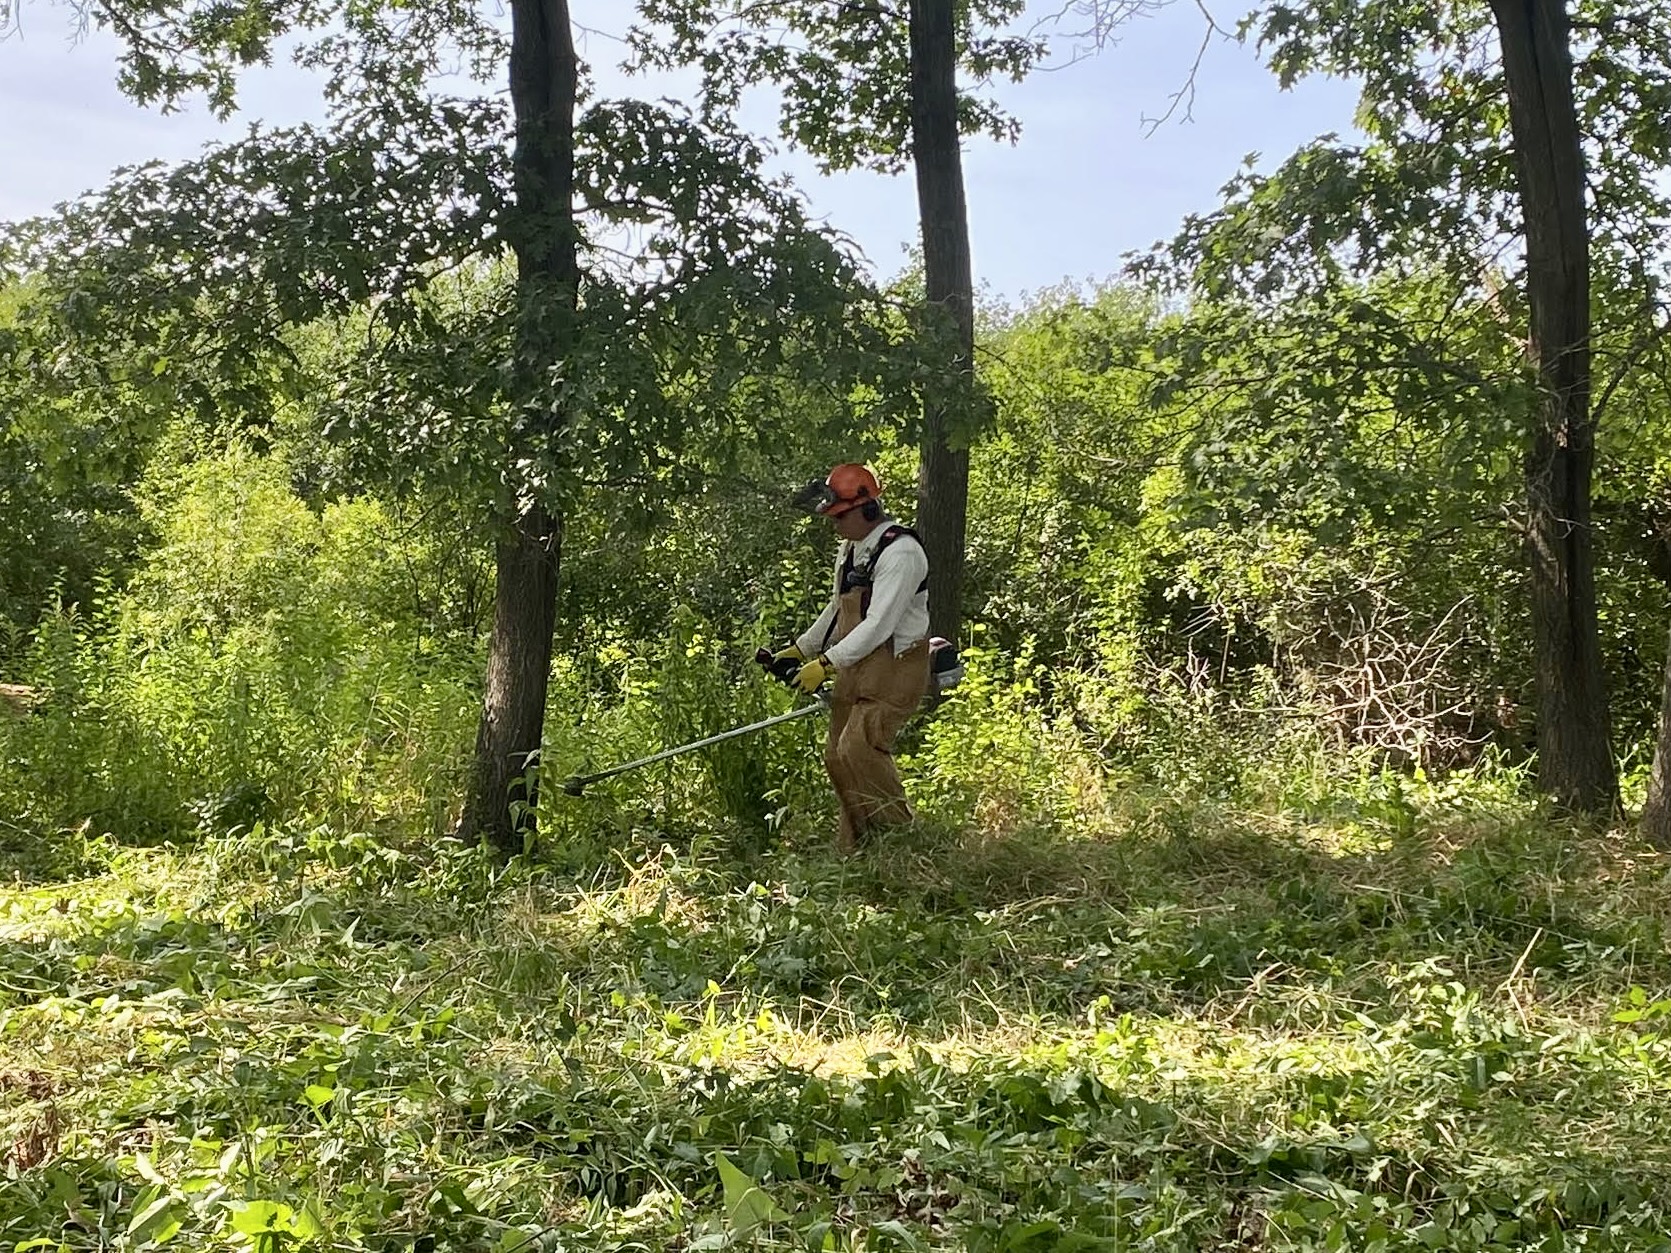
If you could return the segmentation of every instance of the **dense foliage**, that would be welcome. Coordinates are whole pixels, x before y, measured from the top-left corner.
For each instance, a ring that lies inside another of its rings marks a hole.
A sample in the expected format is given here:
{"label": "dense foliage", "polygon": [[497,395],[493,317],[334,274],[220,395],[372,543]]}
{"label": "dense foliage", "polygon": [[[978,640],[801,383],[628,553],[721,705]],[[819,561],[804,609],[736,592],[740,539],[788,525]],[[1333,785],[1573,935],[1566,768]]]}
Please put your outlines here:
{"label": "dense foliage", "polygon": [[[1400,427],[1373,389],[1344,413],[1297,394],[1286,434],[1232,396],[1179,380],[1183,357],[1227,324],[1218,310],[1166,315],[1136,288],[1050,292],[1025,309],[991,311],[984,350],[1000,422],[976,451],[971,565],[978,602],[973,649],[1116,761],[1174,697],[1213,704],[1228,726],[1285,729],[1341,751],[1340,764],[1452,769],[1494,752],[1524,760],[1530,665],[1512,529],[1502,518],[1514,498],[1512,431],[1493,449],[1477,421],[1470,441],[1416,412]],[[43,840],[86,819],[130,836],[166,837],[237,793],[348,825],[432,826],[455,788],[488,605],[484,549],[459,546],[472,524],[438,489],[393,495],[353,485],[352,459],[321,433],[331,411],[301,408],[224,446],[180,426],[162,439],[149,466],[119,494],[128,542],[106,549],[108,594],[54,604],[47,580],[32,588],[44,616],[15,628],[6,677],[38,690],[35,716],[6,728],[16,822]],[[659,703],[647,749],[711,732],[766,706],[745,657],[811,615],[829,539],[788,507],[789,485],[844,447],[830,438],[805,464],[782,465],[771,451],[731,452],[733,469],[663,483],[662,508],[646,512],[643,486],[594,490],[571,532],[550,740],[559,777],[576,769],[566,726],[584,725],[590,764],[644,743],[634,700],[683,683],[685,700]],[[1640,778],[1653,717],[1667,607],[1648,536],[1610,561],[1601,587],[1615,689]],[[1294,370],[1279,354],[1301,330],[1241,323],[1220,371]],[[778,430],[808,432],[825,420],[818,393],[772,385],[762,412]],[[887,479],[909,478],[911,459],[885,425],[863,436]],[[764,770],[736,816],[758,822],[774,782]],[[802,771],[797,806],[819,804],[816,771]],[[43,760],[86,762],[91,772],[39,771]],[[1305,323],[1315,362],[1329,343]]]}

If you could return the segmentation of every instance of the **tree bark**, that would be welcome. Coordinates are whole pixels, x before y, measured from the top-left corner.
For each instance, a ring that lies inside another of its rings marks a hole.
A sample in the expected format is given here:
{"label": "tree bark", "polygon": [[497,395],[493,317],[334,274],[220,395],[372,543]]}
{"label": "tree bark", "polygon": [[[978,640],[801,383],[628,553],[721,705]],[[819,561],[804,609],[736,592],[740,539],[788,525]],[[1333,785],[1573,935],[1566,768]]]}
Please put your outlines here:
{"label": "tree bark", "polygon": [[[563,423],[552,379],[571,341],[579,278],[576,229],[573,216],[574,125],[578,67],[567,0],[511,0],[510,90],[516,127],[513,167],[515,210],[506,232],[517,262],[518,314],[513,387],[525,418],[524,427],[538,439]],[[561,553],[562,517],[536,503],[507,518],[497,547],[493,630],[490,638],[483,708],[460,836],[486,840],[507,855],[517,852],[534,826],[538,803],[529,769],[542,743]],[[506,451],[515,459],[524,451],[514,446]]]}
{"label": "tree bark", "polygon": [[1530,322],[1528,353],[1540,383],[1540,400],[1525,462],[1534,659],[1537,675],[1539,785],[1567,809],[1591,812],[1608,810],[1617,801],[1617,780],[1610,744],[1610,721],[1600,647],[1591,517],[1594,429],[1590,405],[1589,243],[1585,201],[1584,159],[1574,100],[1569,18],[1563,0],[1491,0],[1502,49],[1515,159],[1525,224]]}
{"label": "tree bark", "polygon": [[508,855],[520,850],[523,836],[533,831],[538,799],[531,765],[541,744],[555,620],[556,592],[560,567],[561,522],[537,507],[515,521],[497,544],[494,619],[490,638],[482,716],[479,722],[470,792],[462,825],[462,834],[487,841]]}
{"label": "tree bark", "polygon": [[1666,668],[1664,674],[1658,734],[1647,794],[1641,817],[1641,830],[1644,837],[1660,849],[1671,849],[1671,643],[1668,643]]}
{"label": "tree bark", "polygon": [[[952,350],[944,382],[931,383],[925,402],[917,524],[929,561],[931,633],[957,641],[961,622],[964,579],[970,455],[965,440],[954,439],[958,406],[973,397],[974,323],[972,266],[958,124],[955,0],[909,0],[911,128],[928,309],[952,330]],[[950,381],[961,376],[966,385],[958,386]]]}

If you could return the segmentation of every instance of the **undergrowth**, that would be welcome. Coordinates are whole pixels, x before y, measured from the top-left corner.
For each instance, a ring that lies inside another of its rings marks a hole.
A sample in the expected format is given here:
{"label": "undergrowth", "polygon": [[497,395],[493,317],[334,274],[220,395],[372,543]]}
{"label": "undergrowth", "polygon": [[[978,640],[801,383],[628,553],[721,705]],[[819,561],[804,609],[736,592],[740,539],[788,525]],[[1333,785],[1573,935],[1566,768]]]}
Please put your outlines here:
{"label": "undergrowth", "polygon": [[453,844],[398,847],[366,835],[276,829],[140,851],[88,840],[78,877],[0,890],[0,1249],[916,1249],[1665,1249],[1671,1220],[1671,1059],[1659,1032],[1671,1005],[1664,861],[1618,836],[1563,825],[1489,790],[1403,784],[1387,795],[1263,808],[1131,788],[1103,799],[1100,822],[987,827],[929,823],[847,862],[828,854],[822,832],[794,822],[775,836],[616,829],[504,868]]}

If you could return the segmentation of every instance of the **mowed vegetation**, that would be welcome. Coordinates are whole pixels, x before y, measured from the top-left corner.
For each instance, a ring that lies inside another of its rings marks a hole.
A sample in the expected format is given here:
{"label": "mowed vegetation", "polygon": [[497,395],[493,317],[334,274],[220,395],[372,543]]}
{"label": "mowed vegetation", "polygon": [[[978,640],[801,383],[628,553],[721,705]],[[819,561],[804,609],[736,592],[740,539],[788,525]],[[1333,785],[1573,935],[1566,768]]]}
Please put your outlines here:
{"label": "mowed vegetation", "polygon": [[[1064,671],[1028,659],[1029,641],[1120,609],[1088,593],[1077,608],[1039,597],[1023,564],[993,594],[1040,606],[1015,644],[1016,612],[981,627],[965,684],[902,747],[921,824],[848,859],[836,856],[814,720],[564,796],[548,784],[539,833],[515,860],[446,837],[472,721],[470,635],[446,625],[467,604],[475,569],[373,498],[309,508],[281,457],[235,449],[159,470],[139,567],[95,614],[43,617],[16,666],[29,697],[1,722],[0,1055],[1,1238],[22,1249],[522,1249],[589,1248],[1375,1249],[1660,1248],[1671,1204],[1663,1018],[1671,1008],[1665,859],[1629,832],[1563,818],[1536,800],[1512,749],[1477,745],[1467,770],[1422,766],[1421,728],[1445,745],[1442,719],[1405,711],[1410,745],[1262,671],[1205,683],[1185,653],[1171,670],[1118,650],[1097,670]],[[782,708],[789,702],[715,626],[669,597],[665,635],[568,651],[555,672],[548,774],[608,763]],[[700,519],[717,517],[785,569],[780,614],[796,620],[806,524],[696,508],[651,557],[698,604],[710,569]],[[602,580],[588,591],[593,622],[653,603],[654,589]],[[1191,570],[1234,569],[1243,537],[1197,529]],[[1314,588],[1265,575],[1273,605],[1313,604]],[[1002,441],[982,458],[981,478],[1006,465]]]}
{"label": "mowed vegetation", "polygon": [[1666,864],[1623,839],[1572,828],[1527,809],[1508,778],[1463,789],[1362,787],[1276,808],[1128,785],[1080,795],[1073,825],[1041,825],[1018,812],[835,860],[821,830],[797,831],[758,856],[719,835],[642,825],[606,848],[571,847],[560,864],[502,866],[475,847],[397,847],[367,836],[269,831],[145,851],[88,842],[76,877],[0,894],[0,1075],[6,1178],[1,1235],[21,1248],[586,1248],[1373,1249],[1664,1248],[1671,1211],[1667,1068]]}

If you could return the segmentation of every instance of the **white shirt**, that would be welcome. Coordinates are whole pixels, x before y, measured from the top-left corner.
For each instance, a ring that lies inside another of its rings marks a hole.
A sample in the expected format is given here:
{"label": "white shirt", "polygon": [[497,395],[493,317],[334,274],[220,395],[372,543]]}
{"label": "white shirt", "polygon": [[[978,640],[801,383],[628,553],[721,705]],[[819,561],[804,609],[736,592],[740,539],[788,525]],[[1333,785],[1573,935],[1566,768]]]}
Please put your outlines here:
{"label": "white shirt", "polygon": [[928,636],[929,622],[927,590],[918,591],[928,574],[928,561],[921,545],[909,535],[899,536],[884,548],[875,564],[869,609],[863,619],[842,641],[825,648],[837,617],[842,571],[851,550],[854,569],[862,571],[891,521],[884,519],[861,541],[844,541],[837,553],[833,583],[834,594],[815,623],[795,641],[798,648],[808,658],[823,652],[837,670],[855,664],[891,638],[895,655],[901,654]]}

